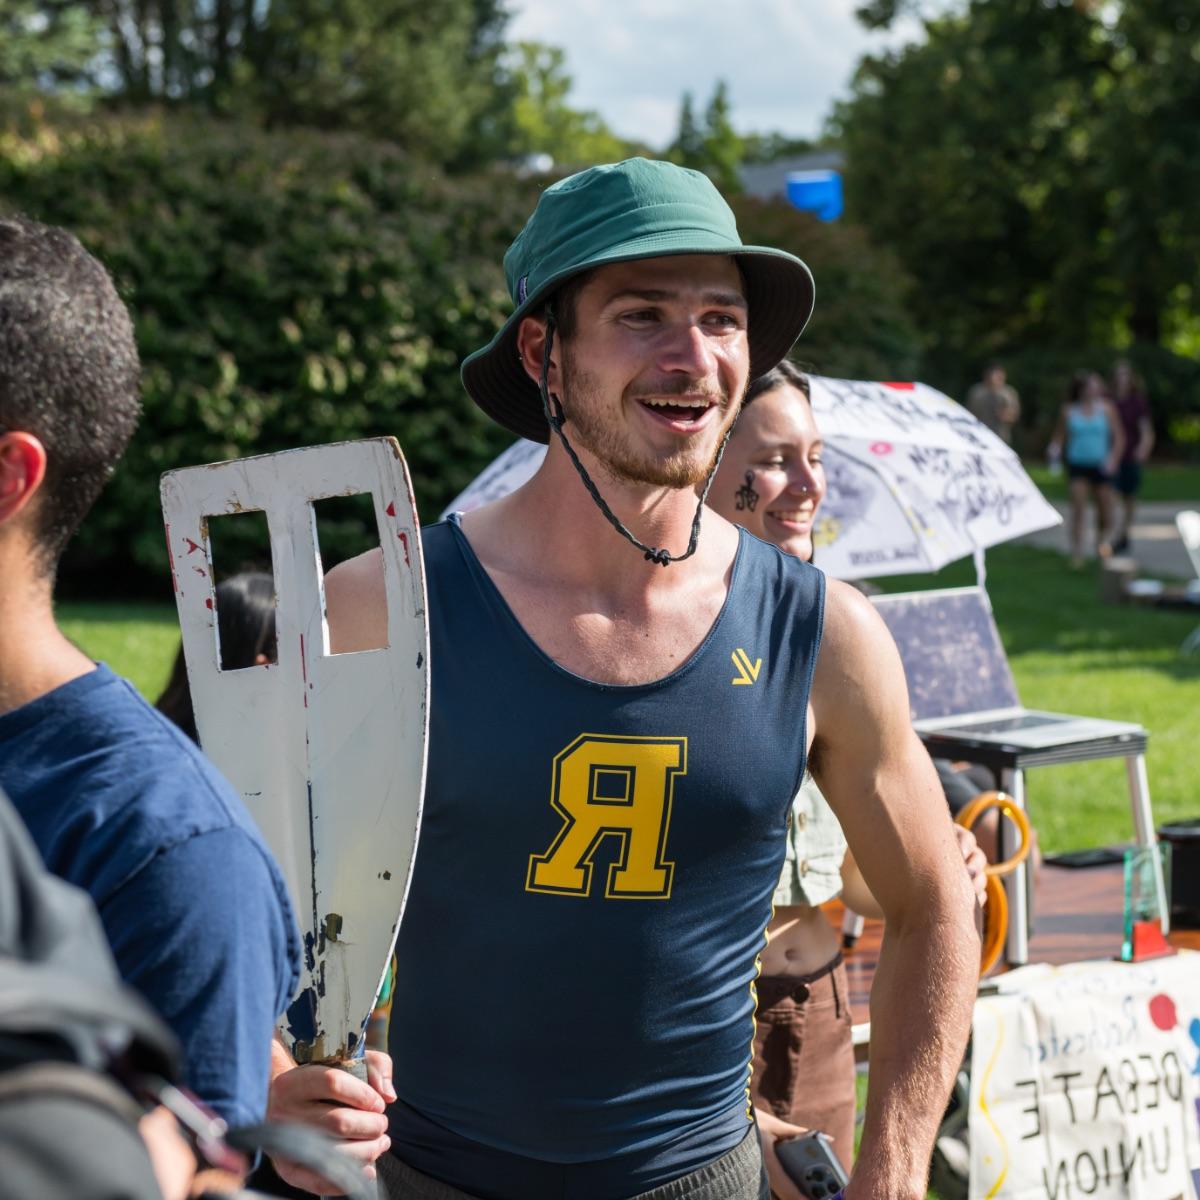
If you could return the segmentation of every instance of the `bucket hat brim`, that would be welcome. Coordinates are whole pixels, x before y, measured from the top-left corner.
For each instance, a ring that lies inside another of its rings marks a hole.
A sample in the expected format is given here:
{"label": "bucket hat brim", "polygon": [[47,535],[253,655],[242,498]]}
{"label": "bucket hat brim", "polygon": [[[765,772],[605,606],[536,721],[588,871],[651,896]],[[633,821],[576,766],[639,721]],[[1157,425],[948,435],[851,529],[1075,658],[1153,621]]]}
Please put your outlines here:
{"label": "bucket hat brim", "polygon": [[765,247],[747,246],[716,237],[706,230],[658,230],[651,236],[633,239],[548,278],[518,306],[489,344],[464,360],[460,374],[467,391],[482,410],[515,435],[546,444],[550,439],[537,383],[527,374],[518,354],[517,333],[523,318],[540,313],[547,299],[571,278],[596,267],[643,259],[685,255],[709,254],[735,257],[742,272],[747,294],[750,380],[763,376],[785,359],[810,318],[816,296],[812,275],[802,260],[783,251]]}

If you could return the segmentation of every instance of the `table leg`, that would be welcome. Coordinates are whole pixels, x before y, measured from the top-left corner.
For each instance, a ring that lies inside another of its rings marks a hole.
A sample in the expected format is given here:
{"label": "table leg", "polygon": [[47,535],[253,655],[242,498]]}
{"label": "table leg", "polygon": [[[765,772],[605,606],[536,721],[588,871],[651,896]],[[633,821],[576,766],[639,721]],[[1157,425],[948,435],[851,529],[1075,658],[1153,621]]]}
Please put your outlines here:
{"label": "table leg", "polygon": [[[1009,917],[1006,951],[1006,959],[1011,967],[1027,964],[1029,937],[1028,875],[1027,862],[1021,864],[1005,878]],[[1003,788],[1020,808],[1025,809],[1024,770],[1010,767],[1003,772]],[[998,834],[998,853],[1001,860],[1009,858],[1016,848],[1016,834],[1011,824],[1001,818]]]}
{"label": "table leg", "polygon": [[[1157,836],[1153,821],[1147,772],[1144,755],[1139,753],[1125,759],[1133,820],[1138,846],[1157,847]],[[1169,931],[1170,912],[1162,870],[1161,858],[1156,855],[1153,862],[1154,884],[1164,934]]]}

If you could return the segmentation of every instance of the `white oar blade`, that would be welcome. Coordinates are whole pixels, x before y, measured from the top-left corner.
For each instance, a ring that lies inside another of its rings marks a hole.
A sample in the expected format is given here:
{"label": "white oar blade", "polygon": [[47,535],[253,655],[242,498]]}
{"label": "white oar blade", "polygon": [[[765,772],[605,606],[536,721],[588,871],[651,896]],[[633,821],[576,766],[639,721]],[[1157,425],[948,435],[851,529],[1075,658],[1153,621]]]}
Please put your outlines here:
{"label": "white oar blade", "polygon": [[[243,797],[283,870],[304,938],[305,960],[300,989],[285,1026],[300,1060],[352,1057],[361,1044],[365,1024],[394,943],[415,854],[425,770],[428,700],[428,635],[419,528],[408,474],[395,439],[384,438],[303,449],[170,472],[162,480],[163,507],[197,728],[203,747]],[[354,654],[330,654],[313,501],[358,493],[373,494],[388,607],[387,646]],[[224,672],[220,668],[208,518],[257,510],[267,515],[276,588],[277,663]]]}

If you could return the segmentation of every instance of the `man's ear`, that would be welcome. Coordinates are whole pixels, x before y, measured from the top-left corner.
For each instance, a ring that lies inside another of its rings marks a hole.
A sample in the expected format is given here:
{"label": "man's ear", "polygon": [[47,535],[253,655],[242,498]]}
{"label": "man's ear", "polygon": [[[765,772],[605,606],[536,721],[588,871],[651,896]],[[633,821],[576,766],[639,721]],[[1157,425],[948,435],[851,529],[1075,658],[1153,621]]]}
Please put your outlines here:
{"label": "man's ear", "polygon": [[0,434],[0,522],[8,521],[17,515],[29,504],[44,480],[47,458],[45,449],[39,439],[31,434],[16,431]]}
{"label": "man's ear", "polygon": [[[544,318],[531,316],[523,319],[517,333],[518,356],[525,371],[535,384],[539,384],[545,347],[547,325]],[[550,392],[561,395],[559,368],[559,356],[560,338],[557,332],[552,346],[548,384]]]}

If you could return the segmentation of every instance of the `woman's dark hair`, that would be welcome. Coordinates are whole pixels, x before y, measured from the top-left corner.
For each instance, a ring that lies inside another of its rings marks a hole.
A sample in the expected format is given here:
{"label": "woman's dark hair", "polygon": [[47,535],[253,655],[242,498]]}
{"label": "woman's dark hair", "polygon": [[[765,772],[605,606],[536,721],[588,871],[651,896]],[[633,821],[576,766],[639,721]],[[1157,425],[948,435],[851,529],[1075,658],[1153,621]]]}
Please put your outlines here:
{"label": "woman's dark hair", "polygon": [[743,408],[760,396],[784,386],[796,387],[811,403],[810,387],[807,375],[789,360],[783,360],[775,368],[751,382],[743,401]]}
{"label": "woman's dark hair", "polygon": [[[231,577],[216,586],[216,600],[221,670],[232,670],[254,665],[258,655],[265,654],[271,662],[276,661],[274,582],[272,576],[259,572],[246,572]],[[194,740],[198,739],[182,646],[177,654],[168,684],[156,702],[156,707]]]}
{"label": "woman's dark hair", "polygon": [[1068,387],[1068,403],[1076,403],[1080,401],[1090,381],[1096,377],[1096,373],[1087,369],[1081,369],[1074,372]]}

